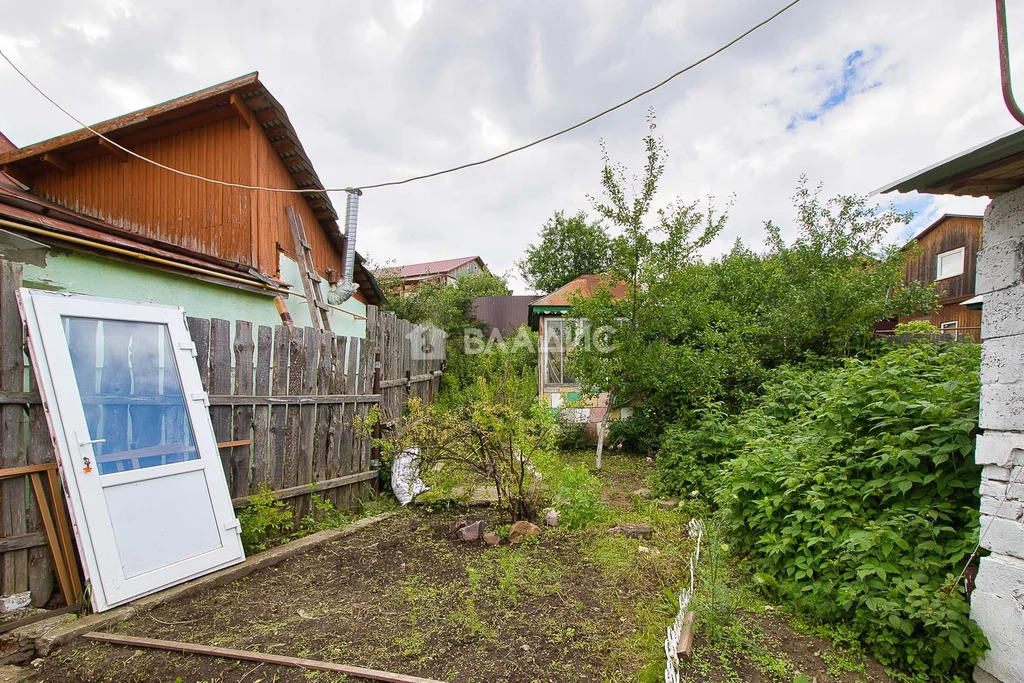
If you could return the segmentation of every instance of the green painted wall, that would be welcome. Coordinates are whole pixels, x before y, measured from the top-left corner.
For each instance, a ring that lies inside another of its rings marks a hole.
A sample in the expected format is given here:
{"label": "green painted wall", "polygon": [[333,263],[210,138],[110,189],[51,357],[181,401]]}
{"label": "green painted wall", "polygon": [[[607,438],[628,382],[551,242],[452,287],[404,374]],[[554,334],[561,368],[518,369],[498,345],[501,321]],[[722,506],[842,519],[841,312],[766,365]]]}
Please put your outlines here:
{"label": "green painted wall", "polygon": [[[45,268],[25,263],[23,279],[24,286],[50,290],[129,300],[182,306],[189,316],[234,320],[243,319],[258,325],[279,325],[280,319],[271,296],[252,293],[230,286],[216,284],[143,266],[77,252],[53,251],[48,254]],[[365,337],[365,322],[349,314],[365,317],[366,305],[351,298],[342,308],[331,311],[331,327],[336,334]],[[288,307],[297,326],[311,325],[304,297],[297,295],[286,296]],[[297,265],[282,256],[282,278],[302,293]]]}

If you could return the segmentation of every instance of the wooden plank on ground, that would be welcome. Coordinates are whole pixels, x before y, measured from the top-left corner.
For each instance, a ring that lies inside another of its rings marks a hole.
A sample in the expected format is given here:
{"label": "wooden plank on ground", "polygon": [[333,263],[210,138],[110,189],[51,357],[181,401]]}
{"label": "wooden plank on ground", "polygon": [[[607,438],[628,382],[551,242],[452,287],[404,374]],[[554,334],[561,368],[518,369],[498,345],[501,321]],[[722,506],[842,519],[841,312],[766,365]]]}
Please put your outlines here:
{"label": "wooden plank on ground", "polygon": [[345,665],[303,658],[195,644],[173,641],[98,632],[88,632],[81,637],[89,640],[138,648],[145,648],[211,656],[221,658],[234,659],[301,668],[310,670],[342,673],[348,676],[392,683],[442,683],[436,680],[387,672],[361,667]]}
{"label": "wooden plank on ground", "polygon": [[[254,389],[254,347],[252,335],[252,323],[244,320],[236,321],[234,346],[235,365],[234,394],[239,395],[250,395]],[[230,457],[234,495],[247,496],[250,491],[250,479],[251,469],[250,458],[251,448],[249,444],[234,446],[231,450]],[[241,404],[234,409],[232,434],[235,441],[251,440],[253,436],[253,405]]]}
{"label": "wooden plank on ground", "polygon": [[[210,395],[231,395],[231,344],[230,337],[231,329],[230,322],[225,319],[213,318],[211,322],[210,342]],[[213,406],[209,409],[215,436],[217,441],[228,441],[232,439],[231,422],[231,408],[224,406]],[[232,478],[231,456],[229,452],[220,452],[221,460],[229,490],[234,496],[236,484]]]}
{"label": "wooden plank on ground", "polygon": [[[268,482],[268,460],[270,417],[270,407],[261,405],[254,408],[252,467],[252,490],[258,490]],[[272,353],[272,329],[268,326],[259,326],[257,333],[257,358],[254,389],[255,396],[267,396],[270,392]]]}

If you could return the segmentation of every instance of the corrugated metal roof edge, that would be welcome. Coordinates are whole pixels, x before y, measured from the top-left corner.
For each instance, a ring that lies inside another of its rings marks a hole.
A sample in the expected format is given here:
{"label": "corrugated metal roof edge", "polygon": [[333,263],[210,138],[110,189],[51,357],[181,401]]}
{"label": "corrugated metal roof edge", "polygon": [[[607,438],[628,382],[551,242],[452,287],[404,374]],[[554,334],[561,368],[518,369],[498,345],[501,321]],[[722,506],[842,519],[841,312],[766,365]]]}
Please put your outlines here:
{"label": "corrugated metal roof edge", "polygon": [[871,196],[893,191],[904,192],[916,191],[927,192],[926,188],[937,183],[957,176],[969,171],[975,167],[994,162],[1024,151],[1024,128],[1018,128],[955,155],[872,191]]}

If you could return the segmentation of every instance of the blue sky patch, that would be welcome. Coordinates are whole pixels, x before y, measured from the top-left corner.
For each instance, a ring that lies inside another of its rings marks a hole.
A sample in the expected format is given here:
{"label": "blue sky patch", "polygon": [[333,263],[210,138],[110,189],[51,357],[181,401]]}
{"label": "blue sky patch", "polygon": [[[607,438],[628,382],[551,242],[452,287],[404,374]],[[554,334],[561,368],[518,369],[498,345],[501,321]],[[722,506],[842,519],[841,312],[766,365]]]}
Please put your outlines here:
{"label": "blue sky patch", "polygon": [[881,85],[881,81],[866,81],[865,72],[882,55],[882,48],[875,46],[868,53],[863,49],[856,50],[845,57],[840,73],[824,78],[821,88],[826,93],[814,110],[797,113],[791,119],[786,128],[788,130],[795,130],[800,124],[819,120],[828,112],[845,103],[853,96],[867,91]]}

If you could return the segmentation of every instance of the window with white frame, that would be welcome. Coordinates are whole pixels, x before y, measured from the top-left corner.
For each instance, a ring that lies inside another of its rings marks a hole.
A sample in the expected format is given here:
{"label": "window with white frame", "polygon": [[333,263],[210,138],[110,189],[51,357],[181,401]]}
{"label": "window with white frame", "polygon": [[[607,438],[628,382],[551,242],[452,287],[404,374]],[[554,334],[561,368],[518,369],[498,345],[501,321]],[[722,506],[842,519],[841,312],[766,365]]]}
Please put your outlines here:
{"label": "window with white frame", "polygon": [[574,346],[575,332],[579,321],[562,319],[546,318],[544,322],[543,356],[545,385],[573,385],[577,382],[568,372],[566,368],[568,356]]}
{"label": "window with white frame", "polygon": [[960,248],[941,253],[937,257],[936,281],[960,275],[964,273],[965,248]]}
{"label": "window with white frame", "polygon": [[939,326],[942,333],[947,334],[951,334],[957,337],[958,322],[954,320],[950,321],[941,322]]}

